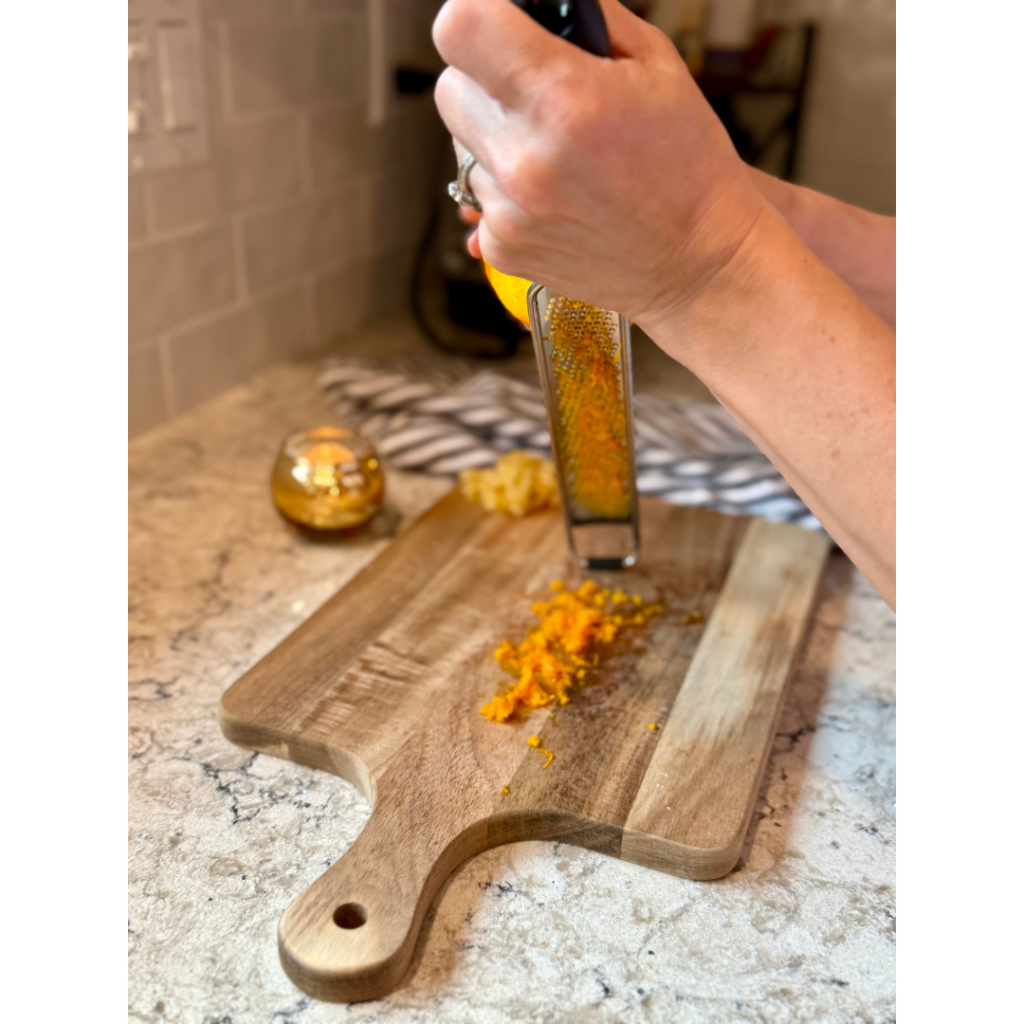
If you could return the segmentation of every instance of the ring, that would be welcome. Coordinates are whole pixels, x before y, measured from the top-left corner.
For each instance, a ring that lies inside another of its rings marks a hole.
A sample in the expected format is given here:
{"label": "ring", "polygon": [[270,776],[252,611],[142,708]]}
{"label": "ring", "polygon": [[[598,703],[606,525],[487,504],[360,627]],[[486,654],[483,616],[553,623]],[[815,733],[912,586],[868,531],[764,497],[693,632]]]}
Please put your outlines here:
{"label": "ring", "polygon": [[468,181],[468,176],[472,168],[477,162],[475,157],[467,152],[460,165],[457,180],[450,183],[448,187],[449,195],[458,205],[469,208],[477,212],[482,212],[482,207],[472,191]]}

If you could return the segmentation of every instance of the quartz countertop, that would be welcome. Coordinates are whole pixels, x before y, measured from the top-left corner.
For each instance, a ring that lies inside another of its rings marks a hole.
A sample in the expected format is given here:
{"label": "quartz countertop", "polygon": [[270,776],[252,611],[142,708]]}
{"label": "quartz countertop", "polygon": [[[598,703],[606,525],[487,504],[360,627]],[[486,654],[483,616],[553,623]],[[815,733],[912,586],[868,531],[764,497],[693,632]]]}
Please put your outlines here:
{"label": "quartz countertop", "polygon": [[743,1022],[880,1022],[895,1020],[895,617],[840,553],[831,556],[806,646],[787,699],[739,869],[718,882],[692,882],[559,842],[528,842],[492,849],[461,865],[431,906],[408,976],[386,999],[346,1005],[317,1002],[293,986],[277,960],[276,927],[282,913],[353,841],[368,819],[370,806],[351,784],[331,775],[233,746],[219,732],[216,707],[223,691],[339,589],[450,486],[449,482],[390,471],[386,509],[363,535],[343,542],[314,542],[284,524],[269,501],[270,464],[285,432],[332,419],[315,383],[314,363],[281,366],[136,440],[130,445],[129,920],[129,1016],[136,1021],[208,1024],[337,1024],[341,1022]]}

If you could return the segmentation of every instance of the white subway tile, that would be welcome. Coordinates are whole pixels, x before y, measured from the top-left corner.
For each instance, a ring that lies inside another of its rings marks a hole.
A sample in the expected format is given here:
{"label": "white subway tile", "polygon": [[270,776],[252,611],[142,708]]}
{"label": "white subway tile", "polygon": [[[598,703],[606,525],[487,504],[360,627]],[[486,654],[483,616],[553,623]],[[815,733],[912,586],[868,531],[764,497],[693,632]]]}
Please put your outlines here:
{"label": "white subway tile", "polygon": [[300,0],[304,13],[315,15],[336,15],[350,13],[365,14],[367,7],[367,0]]}
{"label": "white subway tile", "polygon": [[396,313],[409,306],[411,295],[411,277],[419,246],[408,246],[389,252],[354,267],[327,273],[316,281],[317,320],[320,344],[330,344],[355,331],[371,320]]}
{"label": "white subway tile", "polygon": [[224,125],[220,129],[212,162],[193,167],[175,169],[151,175],[147,184],[156,233],[171,232],[190,226],[210,223],[224,214],[273,201],[298,192],[300,185],[299,177],[297,117],[287,114]]}
{"label": "white subway tile", "polygon": [[338,100],[355,97],[361,91],[365,56],[365,22],[359,18],[344,18],[326,22],[286,21],[229,23],[227,28],[228,72],[230,80],[231,114],[244,115],[325,100]]}
{"label": "white subway tile", "polygon": [[266,111],[302,102],[309,95],[312,71],[308,53],[303,52],[303,29],[298,24],[263,22],[252,23],[230,23],[227,30],[228,54],[227,72],[230,77],[231,113],[242,114]]}
{"label": "white subway tile", "polygon": [[155,233],[172,232],[190,226],[208,224],[219,216],[223,207],[220,194],[220,187],[216,165],[205,163],[197,166],[176,168],[150,175],[147,182]]}
{"label": "white subway tile", "polygon": [[204,0],[204,6],[207,14],[211,17],[231,20],[264,19],[272,17],[288,17],[300,10],[301,0]]}
{"label": "white subway tile", "polygon": [[321,184],[334,180],[399,169],[425,160],[432,151],[437,118],[427,121],[415,110],[378,126],[369,125],[365,104],[357,101],[348,105],[312,111],[309,122],[310,165],[314,183]]}
{"label": "white subway tile", "polygon": [[173,335],[167,342],[174,381],[176,405],[179,411],[189,408],[277,363],[308,351],[311,347],[301,287],[295,288],[228,314],[202,326]]}
{"label": "white subway tile", "polygon": [[145,197],[141,178],[128,178],[128,242],[136,242],[145,236]]}
{"label": "white subway tile", "polygon": [[155,342],[145,347],[128,352],[128,437],[135,437],[164,421],[170,415],[166,405],[163,377],[158,348]]}
{"label": "white subway tile", "polygon": [[372,273],[369,264],[365,263],[353,267],[328,273],[316,281],[316,307],[319,341],[327,344],[353,332],[369,320],[372,314]]}
{"label": "white subway tile", "polygon": [[230,233],[228,225],[218,225],[182,237],[129,249],[128,259],[129,339],[138,339],[163,331],[197,315],[231,303],[236,293],[235,274]]}
{"label": "white subway tile", "polygon": [[255,292],[266,289],[315,269],[337,264],[351,265],[365,258],[370,248],[370,231],[368,191],[364,185],[353,185],[331,195],[303,201],[249,217],[245,224],[245,253],[247,277],[250,289]]}
{"label": "white subway tile", "polygon": [[296,193],[299,187],[298,140],[297,121],[293,115],[225,125],[218,143],[218,166],[224,202],[228,209],[236,210]]}
{"label": "white subway tile", "polygon": [[421,240],[437,197],[436,182],[430,168],[415,166],[409,169],[382,175],[373,182],[370,188],[370,230],[372,255],[386,253]]}
{"label": "white subway tile", "polygon": [[860,161],[854,162],[847,158],[834,160],[823,157],[819,157],[803,165],[800,177],[801,183],[810,188],[867,210],[891,216],[896,214],[894,171],[890,164],[883,162]]}

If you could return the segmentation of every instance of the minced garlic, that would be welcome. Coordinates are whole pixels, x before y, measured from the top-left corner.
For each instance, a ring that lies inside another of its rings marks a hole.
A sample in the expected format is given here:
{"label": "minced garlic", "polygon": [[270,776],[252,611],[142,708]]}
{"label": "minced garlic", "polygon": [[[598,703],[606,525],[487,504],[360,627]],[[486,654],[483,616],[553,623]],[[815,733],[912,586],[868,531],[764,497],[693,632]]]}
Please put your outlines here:
{"label": "minced garlic", "polygon": [[547,508],[558,504],[557,480],[553,463],[522,450],[515,450],[504,454],[493,468],[463,470],[459,478],[461,492],[466,499],[480,504],[490,511],[501,511],[520,518],[531,512]]}
{"label": "minced garlic", "polygon": [[550,585],[556,596],[549,600],[533,603],[532,610],[540,621],[518,646],[507,640],[496,649],[495,657],[503,669],[519,681],[509,691],[497,695],[480,709],[484,716],[495,722],[508,722],[520,708],[531,709],[554,703],[569,703],[568,689],[575,684],[581,684],[600,661],[596,648],[611,643],[625,625],[644,625],[651,616],[664,609],[659,602],[644,606],[638,594],[632,599],[634,607],[629,614],[620,614],[615,597],[622,592],[614,593],[587,579],[573,592],[558,580]]}

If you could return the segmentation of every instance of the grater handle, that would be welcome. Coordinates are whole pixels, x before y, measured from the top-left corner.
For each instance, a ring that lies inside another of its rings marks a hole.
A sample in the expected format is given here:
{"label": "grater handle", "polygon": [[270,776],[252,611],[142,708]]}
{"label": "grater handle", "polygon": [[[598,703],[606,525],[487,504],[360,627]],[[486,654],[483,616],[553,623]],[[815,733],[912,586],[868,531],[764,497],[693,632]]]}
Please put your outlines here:
{"label": "grater handle", "polygon": [[601,57],[610,57],[611,49],[607,28],[599,3],[595,0],[511,0],[532,18],[548,30],[587,51]]}

